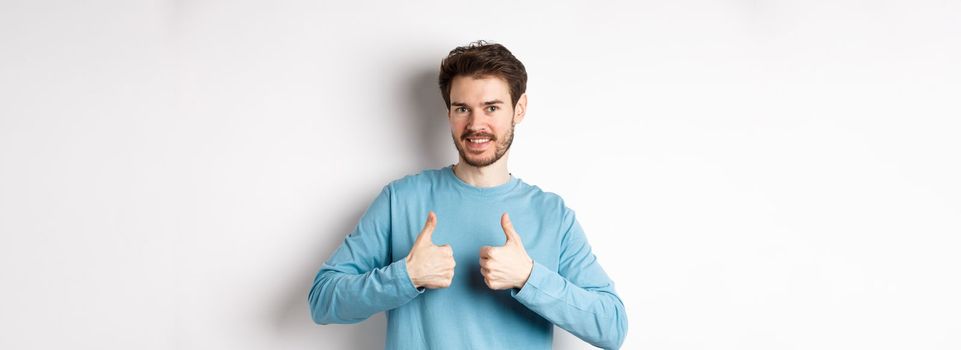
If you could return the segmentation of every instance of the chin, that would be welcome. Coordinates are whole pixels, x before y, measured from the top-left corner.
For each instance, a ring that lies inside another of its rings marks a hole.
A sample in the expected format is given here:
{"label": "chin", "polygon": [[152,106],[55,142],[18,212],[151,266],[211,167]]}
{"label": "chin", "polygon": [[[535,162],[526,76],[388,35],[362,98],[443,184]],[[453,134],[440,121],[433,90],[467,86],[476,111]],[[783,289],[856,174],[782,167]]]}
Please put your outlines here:
{"label": "chin", "polygon": [[[481,168],[492,165],[495,162],[492,157],[486,157],[482,158],[468,158],[468,164],[475,167]],[[479,165],[474,165],[474,164],[478,164]]]}

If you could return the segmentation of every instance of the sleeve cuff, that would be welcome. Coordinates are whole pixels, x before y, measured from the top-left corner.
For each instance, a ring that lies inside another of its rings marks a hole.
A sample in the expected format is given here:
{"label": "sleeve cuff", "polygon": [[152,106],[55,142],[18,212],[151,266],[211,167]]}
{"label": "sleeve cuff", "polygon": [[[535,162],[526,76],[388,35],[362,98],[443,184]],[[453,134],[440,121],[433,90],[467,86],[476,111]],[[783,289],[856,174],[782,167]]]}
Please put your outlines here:
{"label": "sleeve cuff", "polygon": [[543,280],[551,271],[544,266],[540,264],[535,260],[533,263],[532,271],[526,283],[521,289],[513,288],[510,291],[511,296],[521,301],[532,301],[535,294],[536,294],[535,289],[539,289],[543,282]]}
{"label": "sleeve cuff", "polygon": [[394,262],[393,275],[393,279],[398,285],[400,291],[406,296],[412,298],[424,292],[427,288],[419,288],[415,287],[409,276],[405,259],[403,258]]}

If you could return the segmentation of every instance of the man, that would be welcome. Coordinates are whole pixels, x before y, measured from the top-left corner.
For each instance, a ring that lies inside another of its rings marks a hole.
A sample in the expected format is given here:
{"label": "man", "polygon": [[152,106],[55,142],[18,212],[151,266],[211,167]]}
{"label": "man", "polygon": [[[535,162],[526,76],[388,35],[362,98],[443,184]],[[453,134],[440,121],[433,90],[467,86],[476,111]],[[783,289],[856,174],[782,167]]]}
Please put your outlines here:
{"label": "man", "polygon": [[599,264],[574,213],[557,194],[542,191],[508,172],[507,163],[515,125],[524,119],[527,104],[525,67],[504,46],[478,41],[451,51],[440,66],[439,85],[448,110],[448,120],[460,162],[396,179],[385,186],[360,219],[358,224],[318,272],[307,298],[313,320],[319,324],[360,322],[379,312],[387,311],[387,349],[551,349],[553,325],[559,326],[592,345],[607,349],[620,348],[628,328],[625,309],[608,276]]}

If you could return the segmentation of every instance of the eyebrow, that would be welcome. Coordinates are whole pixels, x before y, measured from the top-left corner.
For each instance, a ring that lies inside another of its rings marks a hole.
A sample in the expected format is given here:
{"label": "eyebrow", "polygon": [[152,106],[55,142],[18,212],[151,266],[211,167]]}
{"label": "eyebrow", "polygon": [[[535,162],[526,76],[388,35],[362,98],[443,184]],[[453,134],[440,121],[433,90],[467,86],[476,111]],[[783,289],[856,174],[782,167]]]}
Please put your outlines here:
{"label": "eyebrow", "polygon": [[[498,99],[494,99],[496,100],[487,101],[483,102],[483,105],[488,105],[503,104],[504,102]],[[468,107],[470,106],[466,103],[462,102],[452,102],[451,105],[454,106],[463,106]]]}

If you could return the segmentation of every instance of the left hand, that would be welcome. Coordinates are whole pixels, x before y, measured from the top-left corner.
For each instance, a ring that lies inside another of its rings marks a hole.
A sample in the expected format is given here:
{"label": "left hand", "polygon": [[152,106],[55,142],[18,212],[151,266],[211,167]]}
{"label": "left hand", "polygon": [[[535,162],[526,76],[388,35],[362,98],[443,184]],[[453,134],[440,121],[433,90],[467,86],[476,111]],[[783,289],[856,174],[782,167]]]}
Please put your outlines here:
{"label": "left hand", "polygon": [[481,272],[488,287],[495,290],[499,290],[511,288],[521,288],[526,284],[533,267],[533,261],[528,255],[518,234],[514,229],[507,213],[502,214],[501,222],[506,238],[505,244],[499,247],[485,246],[480,248],[480,262]]}

